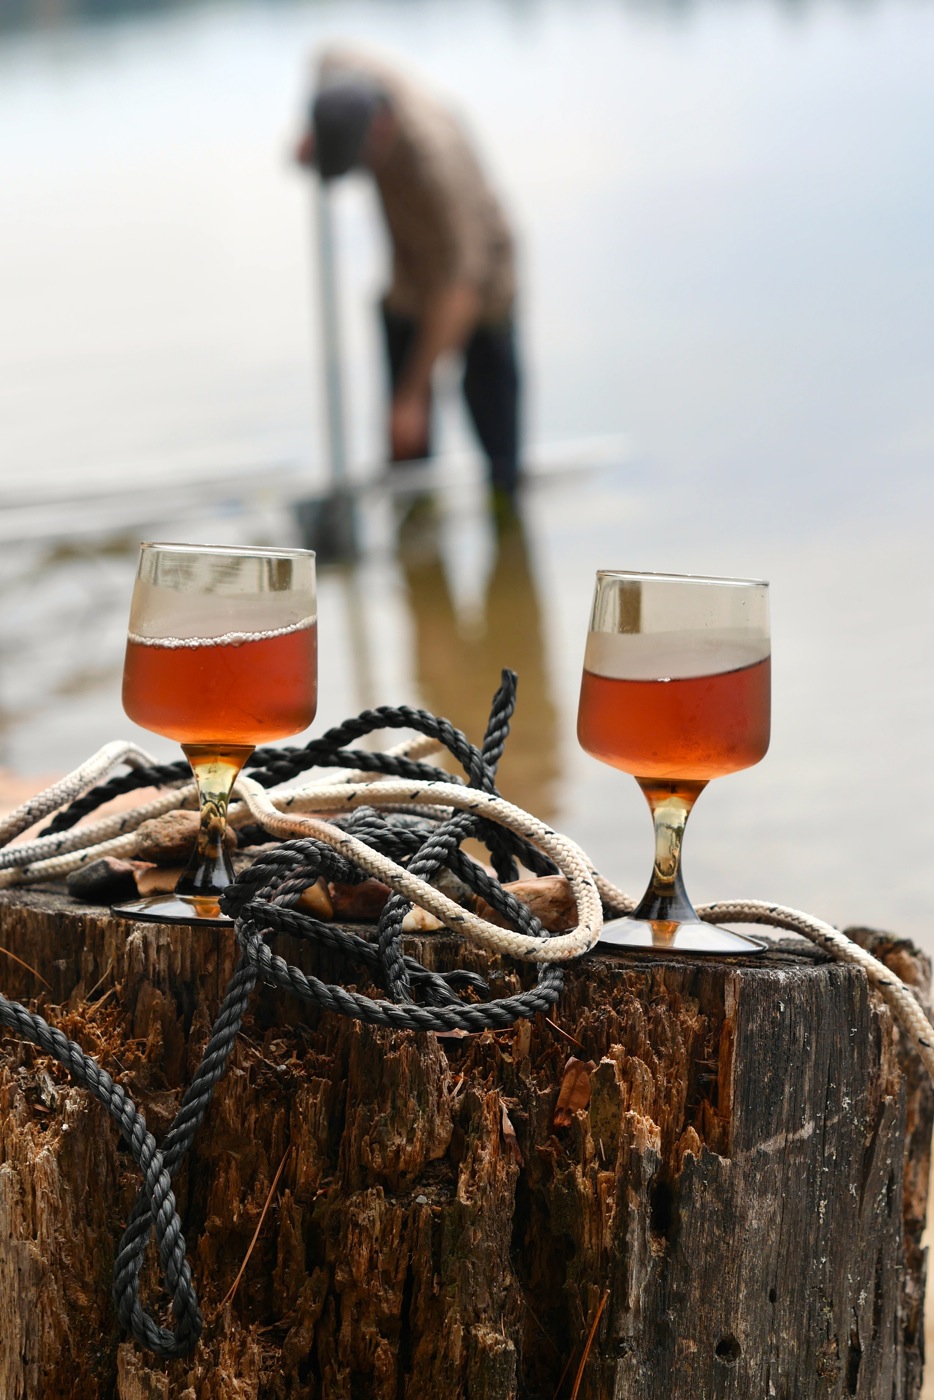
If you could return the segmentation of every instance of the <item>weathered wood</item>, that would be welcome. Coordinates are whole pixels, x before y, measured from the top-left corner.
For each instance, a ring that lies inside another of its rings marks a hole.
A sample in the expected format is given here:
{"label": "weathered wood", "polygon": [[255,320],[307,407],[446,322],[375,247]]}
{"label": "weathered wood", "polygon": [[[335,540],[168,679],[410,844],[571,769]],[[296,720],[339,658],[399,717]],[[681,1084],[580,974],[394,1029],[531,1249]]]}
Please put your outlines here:
{"label": "weathered wood", "polygon": [[[797,943],[745,963],[603,955],[568,969],[567,990],[553,1018],[474,1038],[388,1033],[312,1011],[275,989],[262,990],[177,1190],[207,1328],[190,1360],[159,1364],[118,1336],[109,1294],[114,1249],[137,1187],[132,1164],[103,1111],[40,1053],[0,1032],[0,1400],[64,1400],[73,1396],[147,1400],[312,1397],[316,1400],[568,1400],[592,1322],[604,1305],[580,1382],[578,1400],[911,1400],[920,1390],[924,1261],[921,1254],[934,1094],[863,975]],[[235,958],[230,933],[128,924],[51,891],[0,894],[0,946],[34,968],[49,986],[0,951],[0,989],[37,1005],[129,1087],[158,1137],[165,1130],[202,1048]],[[906,977],[927,988],[928,962],[904,942],[862,932]],[[329,956],[290,946],[281,950],[328,981],[352,976]],[[421,958],[449,966],[453,939],[412,940]],[[280,1182],[234,1297],[231,1290],[283,1158]],[[493,967],[498,991],[515,985],[515,971]],[[490,970],[489,958],[457,950],[468,965]]]}

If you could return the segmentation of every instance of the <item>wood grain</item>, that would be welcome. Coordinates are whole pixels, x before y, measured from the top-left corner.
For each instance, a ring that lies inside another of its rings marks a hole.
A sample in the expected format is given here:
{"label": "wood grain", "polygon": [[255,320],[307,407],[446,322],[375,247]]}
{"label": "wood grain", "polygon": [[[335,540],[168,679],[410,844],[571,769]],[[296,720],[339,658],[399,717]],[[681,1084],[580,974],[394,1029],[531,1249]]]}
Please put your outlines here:
{"label": "wood grain", "polygon": [[[455,1038],[380,1031],[312,1010],[272,988],[262,988],[177,1191],[207,1327],[200,1349],[187,1361],[156,1363],[118,1335],[109,1295],[113,1252],[137,1186],[131,1162],[102,1110],[36,1050],[0,1033],[0,1400],[63,1400],[67,1397],[370,1400],[568,1400],[600,1303],[608,1292],[580,1378],[579,1400],[890,1400],[915,1400],[920,1395],[924,1262],[920,1247],[927,1193],[934,1094],[860,970],[829,962],[804,943],[791,942],[748,962],[598,955],[568,969],[567,988],[550,1025],[541,1017],[502,1033]],[[50,890],[0,893],[0,944],[46,977],[52,993],[0,952],[0,985],[6,995],[30,999],[128,1086],[160,1137],[198,1058],[235,960],[229,932],[128,924]],[[498,992],[518,986],[517,971],[440,936],[412,940],[412,952],[441,969],[457,958],[491,975]],[[909,943],[861,930],[857,935],[926,991],[930,967]],[[326,980],[366,981],[332,956],[284,945],[279,950]],[[220,1307],[242,1264],[286,1149],[289,1155],[233,1301]]]}

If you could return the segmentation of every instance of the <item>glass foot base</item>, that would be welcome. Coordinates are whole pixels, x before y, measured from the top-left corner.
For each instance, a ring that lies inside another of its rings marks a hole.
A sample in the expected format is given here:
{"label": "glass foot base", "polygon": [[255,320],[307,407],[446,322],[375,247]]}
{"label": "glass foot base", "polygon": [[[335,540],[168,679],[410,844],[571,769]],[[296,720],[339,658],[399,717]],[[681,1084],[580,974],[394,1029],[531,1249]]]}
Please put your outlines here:
{"label": "glass foot base", "polygon": [[113,914],[133,920],[192,925],[206,924],[215,925],[232,925],[234,921],[220,910],[217,900],[207,897],[178,896],[173,893],[156,895],[112,907]]}
{"label": "glass foot base", "polygon": [[621,918],[606,923],[594,951],[610,951],[617,948],[658,953],[673,952],[681,954],[727,956],[748,955],[763,952],[769,945],[763,940],[749,937],[702,921],[677,923]]}

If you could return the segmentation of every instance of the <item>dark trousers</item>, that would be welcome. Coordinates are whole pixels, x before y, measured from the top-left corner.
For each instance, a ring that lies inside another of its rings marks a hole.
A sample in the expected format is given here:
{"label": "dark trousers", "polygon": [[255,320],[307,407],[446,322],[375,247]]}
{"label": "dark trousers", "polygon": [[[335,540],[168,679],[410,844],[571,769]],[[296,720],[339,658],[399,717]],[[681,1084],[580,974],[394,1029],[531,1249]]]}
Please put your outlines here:
{"label": "dark trousers", "polygon": [[[515,490],[519,477],[518,452],[518,409],[520,381],[512,322],[499,325],[477,327],[466,344],[464,354],[463,393],[478,437],[489,462],[491,485],[511,493]],[[382,311],[391,387],[394,393],[404,373],[418,330],[417,321],[392,312],[383,307]],[[423,456],[431,456],[431,444],[426,442]]]}

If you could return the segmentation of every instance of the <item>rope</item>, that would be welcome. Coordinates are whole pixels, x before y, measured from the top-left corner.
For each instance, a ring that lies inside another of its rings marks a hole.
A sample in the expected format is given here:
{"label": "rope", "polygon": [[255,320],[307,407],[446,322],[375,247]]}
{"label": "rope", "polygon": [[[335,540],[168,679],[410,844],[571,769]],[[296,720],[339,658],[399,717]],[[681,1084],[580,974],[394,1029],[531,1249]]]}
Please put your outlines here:
{"label": "rope", "polygon": [[117,1298],[121,1321],[144,1344],[161,1356],[183,1355],[192,1349],[202,1331],[202,1319],[192,1283],[185,1242],[171,1187],[171,1174],[141,1114],[121,1085],[115,1083],[103,1068],[59,1031],[21,1005],[0,997],[0,1023],[12,1029],[20,1038],[35,1044],[62,1064],[77,1083],[87,1088],[105,1107],[119,1127],[142,1174],[148,1216],[145,1233],[155,1230],[163,1276],[172,1298],[172,1312],[177,1324],[173,1331],[160,1326],[140,1305],[138,1293],[128,1300],[128,1306],[122,1310]]}
{"label": "rope", "polygon": [[748,900],[739,902],[719,902],[697,908],[700,917],[709,922],[738,922],[768,925],[797,933],[809,939],[837,960],[861,967],[893,1011],[896,1020],[907,1033],[930,1077],[934,1080],[934,1029],[915,992],[879,960],[840,931],[811,915],[792,909],[759,901]]}
{"label": "rope", "polygon": [[123,762],[137,771],[133,778],[154,765],[152,758],[136,745],[123,741],[114,741],[105,745],[82,766],[35,797],[31,798],[0,822],[0,845],[4,845],[47,815],[73,800],[75,796],[90,785],[99,783],[104,776]]}
{"label": "rope", "polygon": [[[230,1058],[256,983],[261,978],[323,1009],[388,1028],[427,1031],[501,1029],[555,1005],[563,986],[562,964],[591,950],[599,939],[604,911],[631,913],[635,902],[595,871],[577,844],[501,797],[494,782],[515,705],[516,677],[504,671],[480,749],[446,720],[406,706],[368,710],[301,748],[257,749],[237,782],[228,819],[244,844],[280,839],[274,850],[262,851],[220,899],[234,921],[239,957],[205,1050],[160,1148],[131,1099],[90,1056],[33,1012],[0,996],[0,1023],[53,1056],[106,1107],[129,1144],[142,1177],[139,1193],[115,1258],[113,1289],[119,1321],[141,1344],[163,1358],[185,1355],[196,1345],[202,1325],[171,1182],[192,1144]],[[133,855],[142,821],[195,803],[196,793],[186,763],[159,765],[133,744],[114,742],[0,823],[0,886],[59,878],[104,855]],[[806,914],[754,900],[709,905],[697,911],[706,920],[766,924],[804,935],[837,959],[857,964],[883,995],[934,1079],[934,1032],[914,993],[878,960],[829,925]],[[437,974],[402,952],[403,922],[413,903],[433,913],[444,926],[485,949],[538,966],[534,986],[494,998],[482,976],[463,968]],[[296,906],[304,890],[321,876],[346,884],[376,877],[392,889],[372,939],[316,919]],[[577,911],[577,924],[567,932],[549,936],[527,907],[502,887],[518,874],[518,862],[538,874],[560,871],[569,882]],[[361,964],[387,995],[372,997],[313,978],[275,953],[273,945],[283,935],[315,943]],[[148,1243],[154,1235],[175,1325],[162,1326],[141,1306],[139,1282]],[[452,900],[438,885],[446,870],[514,925],[496,926]],[[142,805],[75,830],[76,823],[122,793],[153,786],[170,789]],[[376,729],[413,729],[416,735],[382,753],[347,747]],[[495,879],[460,849],[470,836],[489,847]],[[465,772],[460,779],[424,760],[442,746]],[[28,843],[8,847],[11,839],[56,812],[46,829]],[[313,767],[331,772],[283,791]]]}
{"label": "rope", "polygon": [[248,777],[237,785],[254,816],[267,832],[285,839],[293,835],[311,835],[342,853],[345,858],[434,914],[448,927],[484,947],[509,956],[544,962],[556,962],[579,956],[594,947],[603,923],[600,898],[589,861],[576,844],[498,796],[439,782],[386,783],[363,790],[351,784],[295,793],[289,806],[342,811],[352,809],[359,800],[373,807],[396,804],[404,798],[413,806],[442,804],[494,820],[551,858],[570,883],[580,920],[571,933],[555,936],[531,936],[502,929],[475,916],[423,881],[351,834],[314,816],[282,816],[261,787]]}

